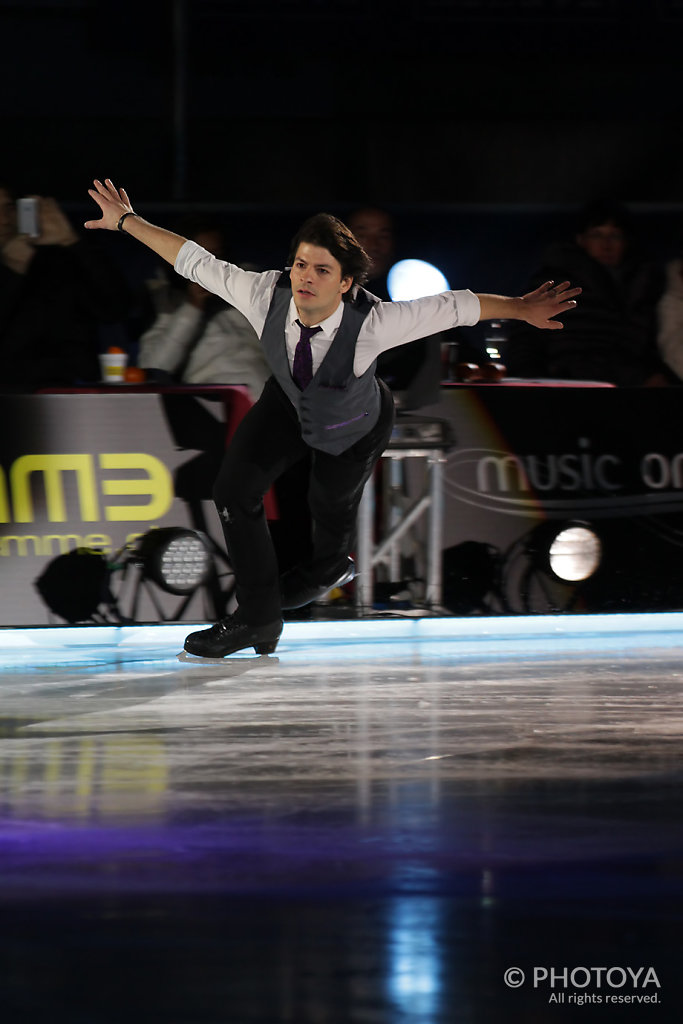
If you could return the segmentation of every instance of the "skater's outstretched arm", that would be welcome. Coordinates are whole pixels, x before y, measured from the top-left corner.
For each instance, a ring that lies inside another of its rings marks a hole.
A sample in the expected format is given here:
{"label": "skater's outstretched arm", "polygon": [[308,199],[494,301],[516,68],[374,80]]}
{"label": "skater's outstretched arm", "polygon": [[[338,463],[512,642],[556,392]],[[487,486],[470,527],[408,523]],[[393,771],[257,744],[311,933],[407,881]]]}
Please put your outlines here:
{"label": "skater's outstretched arm", "polygon": [[93,188],[87,190],[102,211],[102,219],[86,221],[84,225],[86,229],[123,230],[154,251],[170,264],[174,264],[179,251],[187,239],[175,233],[150,223],[135,213],[125,189],[115,187],[110,179],[105,179],[104,184],[96,179]]}

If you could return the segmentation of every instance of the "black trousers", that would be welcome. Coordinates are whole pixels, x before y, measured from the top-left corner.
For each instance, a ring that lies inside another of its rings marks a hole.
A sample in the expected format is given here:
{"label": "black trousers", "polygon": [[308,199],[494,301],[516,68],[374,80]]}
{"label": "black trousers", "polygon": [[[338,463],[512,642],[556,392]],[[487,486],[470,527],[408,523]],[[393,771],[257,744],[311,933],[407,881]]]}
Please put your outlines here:
{"label": "black trousers", "polygon": [[227,450],[213,489],[213,496],[223,528],[228,554],[235,572],[236,592],[240,618],[254,625],[266,624],[280,618],[279,565],[265,515],[263,499],[268,490],[283,473],[299,461],[310,456],[307,497],[312,525],[312,551],[307,566],[314,578],[324,580],[353,550],[356,538],[356,516],[365,483],[389,441],[394,421],[394,403],[390,390],[380,380],[381,406],[378,422],[369,433],[340,455],[333,455],[311,448],[303,441],[296,411],[274,378],[269,378],[260,398],[241,421]]}

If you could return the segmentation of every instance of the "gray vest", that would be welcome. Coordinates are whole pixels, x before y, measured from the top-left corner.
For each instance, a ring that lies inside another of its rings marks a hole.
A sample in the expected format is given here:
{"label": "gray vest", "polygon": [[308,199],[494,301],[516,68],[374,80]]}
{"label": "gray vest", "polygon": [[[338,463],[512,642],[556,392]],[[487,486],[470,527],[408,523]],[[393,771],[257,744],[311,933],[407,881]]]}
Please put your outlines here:
{"label": "gray vest", "polygon": [[363,323],[376,300],[361,288],[353,300],[345,302],[341,324],[329,349],[308,387],[302,392],[292,378],[285,344],[285,328],[292,295],[289,273],[284,271],[276,285],[261,337],[264,354],[277,381],[296,409],[301,426],[303,440],[312,447],[336,455],[347,449],[371,430],[376,424],[380,410],[380,393],[375,377],[376,361],[357,379],[354,374],[353,367],[357,338]]}

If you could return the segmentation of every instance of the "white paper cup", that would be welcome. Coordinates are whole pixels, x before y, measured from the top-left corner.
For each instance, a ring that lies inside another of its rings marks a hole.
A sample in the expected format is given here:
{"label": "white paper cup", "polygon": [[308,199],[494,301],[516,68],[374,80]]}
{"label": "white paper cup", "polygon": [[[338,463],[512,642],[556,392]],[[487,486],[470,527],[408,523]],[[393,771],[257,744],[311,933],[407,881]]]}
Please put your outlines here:
{"label": "white paper cup", "polygon": [[99,355],[103,383],[120,383],[124,381],[124,371],[127,365],[128,358],[126,353],[103,353]]}

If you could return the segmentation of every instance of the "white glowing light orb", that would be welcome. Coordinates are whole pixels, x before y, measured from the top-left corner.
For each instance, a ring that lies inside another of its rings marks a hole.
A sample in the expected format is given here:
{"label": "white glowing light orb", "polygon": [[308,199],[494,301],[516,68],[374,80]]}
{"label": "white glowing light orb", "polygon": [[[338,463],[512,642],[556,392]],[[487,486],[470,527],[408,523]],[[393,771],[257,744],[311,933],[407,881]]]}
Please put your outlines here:
{"label": "white glowing light orb", "polygon": [[551,544],[549,551],[549,561],[551,569],[559,579],[569,582],[575,582],[585,580],[595,573],[601,561],[602,547],[599,537],[587,526],[576,524],[559,532]]}
{"label": "white glowing light orb", "polygon": [[398,262],[390,269],[387,280],[388,291],[392,300],[409,300],[435,294],[449,290],[450,286],[444,274],[435,266],[425,261],[416,259],[406,259]]}

